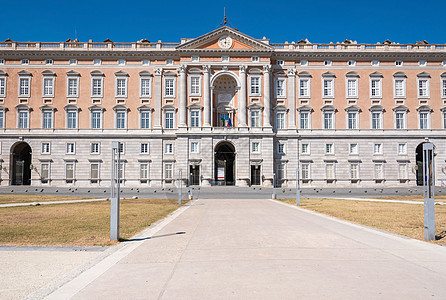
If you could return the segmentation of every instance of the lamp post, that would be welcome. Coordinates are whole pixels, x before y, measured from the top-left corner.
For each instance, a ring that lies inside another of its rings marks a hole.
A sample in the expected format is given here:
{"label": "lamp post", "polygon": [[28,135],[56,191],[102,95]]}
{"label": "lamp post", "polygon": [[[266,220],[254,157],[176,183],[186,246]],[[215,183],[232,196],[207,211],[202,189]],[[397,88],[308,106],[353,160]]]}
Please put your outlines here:
{"label": "lamp post", "polygon": [[299,167],[297,167],[296,170],[296,205],[299,206],[300,206],[300,176]]}
{"label": "lamp post", "polygon": [[434,168],[434,145],[431,143],[423,143],[423,177],[424,199],[424,230],[425,240],[428,241],[435,240],[435,224],[434,187],[435,183]]}
{"label": "lamp post", "polygon": [[112,142],[112,150],[111,173],[111,192],[110,199],[111,203],[110,226],[110,240],[119,240],[119,220],[120,194],[120,142]]}
{"label": "lamp post", "polygon": [[182,202],[182,168],[179,168],[179,188],[178,201],[178,205],[181,206]]}
{"label": "lamp post", "polygon": [[274,172],[273,174],[273,199],[276,199],[276,191],[275,184],[276,186],[275,182],[275,178],[276,174]]}

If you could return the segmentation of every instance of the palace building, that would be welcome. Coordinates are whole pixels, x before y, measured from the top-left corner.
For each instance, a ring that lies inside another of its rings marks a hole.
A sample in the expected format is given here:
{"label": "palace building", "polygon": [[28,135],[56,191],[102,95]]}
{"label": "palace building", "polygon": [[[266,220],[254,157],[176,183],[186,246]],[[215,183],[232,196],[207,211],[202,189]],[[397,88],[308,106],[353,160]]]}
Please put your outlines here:
{"label": "palace building", "polygon": [[65,42],[16,42],[9,39],[0,44],[0,185],[67,186],[110,186],[112,141],[121,141],[121,165],[119,169],[123,187],[157,187],[178,185],[180,168],[184,185],[282,186],[295,187],[298,169],[302,187],[364,187],[409,186],[420,184],[422,180],[422,144],[428,140],[436,145],[435,172],[437,186],[446,184],[446,52],[444,44],[429,44],[425,41],[412,44],[400,44],[389,41],[373,44],[363,44],[348,40],[340,43],[316,44],[306,40],[273,44],[269,39],[252,38],[226,25],[194,39],[181,39],[180,43],[153,42],[142,40],[133,43],[101,42],[69,40]]}

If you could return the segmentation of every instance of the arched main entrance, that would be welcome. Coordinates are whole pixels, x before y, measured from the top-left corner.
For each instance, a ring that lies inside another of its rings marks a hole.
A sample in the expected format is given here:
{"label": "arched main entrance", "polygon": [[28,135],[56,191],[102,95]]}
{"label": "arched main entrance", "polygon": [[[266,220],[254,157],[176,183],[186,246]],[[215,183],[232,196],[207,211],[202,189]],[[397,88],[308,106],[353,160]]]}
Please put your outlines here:
{"label": "arched main entrance", "polygon": [[11,185],[31,185],[31,165],[32,151],[30,146],[25,142],[18,142],[11,147],[11,160],[10,171],[10,181]]}
{"label": "arched main entrance", "polygon": [[235,97],[237,93],[238,87],[238,83],[236,79],[231,74],[222,73],[215,78],[212,83],[213,90],[214,108],[214,122],[213,126],[224,127],[231,127],[235,125],[234,121],[236,117],[235,114]]}
{"label": "arched main entrance", "polygon": [[[423,144],[425,143],[421,143],[417,146],[416,151],[416,178],[417,186],[423,186]],[[435,144],[434,146],[434,151],[435,149]]]}
{"label": "arched main entrance", "polygon": [[235,185],[235,148],[231,143],[227,142],[222,142],[217,145],[215,149],[215,181],[217,185]]}

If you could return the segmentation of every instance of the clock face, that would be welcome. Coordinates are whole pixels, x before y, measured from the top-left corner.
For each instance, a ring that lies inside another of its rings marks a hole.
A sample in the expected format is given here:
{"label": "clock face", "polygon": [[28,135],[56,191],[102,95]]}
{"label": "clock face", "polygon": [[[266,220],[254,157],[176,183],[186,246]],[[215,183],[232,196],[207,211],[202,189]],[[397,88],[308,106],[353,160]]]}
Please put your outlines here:
{"label": "clock face", "polygon": [[226,35],[224,35],[218,40],[218,44],[221,48],[225,49],[229,49],[232,45],[232,38]]}

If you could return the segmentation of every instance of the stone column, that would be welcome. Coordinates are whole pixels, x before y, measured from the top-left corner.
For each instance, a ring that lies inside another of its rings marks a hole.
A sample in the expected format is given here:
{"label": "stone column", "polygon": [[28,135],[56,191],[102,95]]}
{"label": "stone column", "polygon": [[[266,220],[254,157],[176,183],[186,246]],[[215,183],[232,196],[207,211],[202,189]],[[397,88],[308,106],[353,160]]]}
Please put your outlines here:
{"label": "stone column", "polygon": [[186,66],[182,65],[178,70],[179,74],[179,95],[178,99],[179,119],[179,126],[177,127],[187,127],[186,116],[187,92],[187,81]]}
{"label": "stone column", "polygon": [[204,67],[203,65],[204,73],[203,88],[204,104],[203,115],[204,122],[204,126],[208,127],[212,125],[210,124],[211,120],[211,107],[210,86],[210,67],[209,65],[205,65]]}
{"label": "stone column", "polygon": [[288,71],[288,104],[290,112],[289,113],[288,124],[288,128],[291,129],[295,129],[296,127],[296,95],[295,90],[296,78],[295,73],[297,72],[293,69]]}
{"label": "stone column", "polygon": [[238,126],[242,127],[246,127],[247,125],[247,109],[246,111],[247,103],[247,86],[246,69],[246,65],[245,67],[244,65],[239,67],[240,74],[239,74],[241,85],[238,97],[238,108],[239,122]]}
{"label": "stone column", "polygon": [[162,68],[157,68],[155,69],[154,96],[155,105],[154,116],[154,128],[161,128],[162,110],[161,112],[162,102]]}
{"label": "stone column", "polygon": [[264,71],[264,114],[263,112],[264,127],[272,127],[271,124],[271,65],[267,65],[263,67]]}

